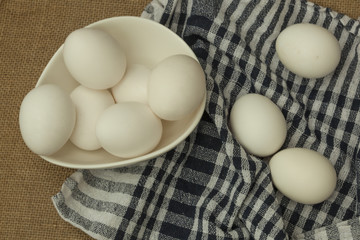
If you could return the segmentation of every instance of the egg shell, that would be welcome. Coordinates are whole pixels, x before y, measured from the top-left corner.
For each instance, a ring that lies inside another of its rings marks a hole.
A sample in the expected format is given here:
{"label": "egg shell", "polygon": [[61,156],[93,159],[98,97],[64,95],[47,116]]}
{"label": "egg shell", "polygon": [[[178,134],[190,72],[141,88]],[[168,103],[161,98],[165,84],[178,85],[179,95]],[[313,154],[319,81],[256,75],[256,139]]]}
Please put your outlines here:
{"label": "egg shell", "polygon": [[261,157],[270,156],[280,149],[286,138],[287,130],[286,121],[279,107],[268,98],[259,94],[252,93],[250,94],[243,95],[238,98],[233,105],[230,114],[230,129],[236,140],[251,154]]}
{"label": "egg shell", "polygon": [[119,157],[126,158],[136,157],[148,153],[156,147],[160,141],[162,134],[162,122],[151,110],[146,104],[135,102],[122,102],[113,105],[106,109],[101,115],[97,123],[96,130],[96,134],[102,147],[107,151],[112,154]]}
{"label": "egg shell", "polygon": [[96,29],[82,28],[83,29],[78,29],[68,35],[65,41],[63,49],[63,55],[65,64],[70,73],[80,84],[92,89],[104,89],[111,88],[119,82],[125,73],[127,63],[125,54],[116,40],[110,35],[104,31]]}
{"label": "egg shell", "polygon": [[280,60],[288,70],[302,77],[309,78],[320,78],[329,74],[335,70],[340,60],[341,54],[341,49],[339,43],[333,34],[325,28],[314,24],[306,23],[301,23],[289,26],[280,33],[276,41],[276,51]]}
{"label": "egg shell", "polygon": [[155,66],[150,75],[148,87],[148,101],[151,108],[161,119],[172,121],[179,120],[191,113],[199,106],[204,97],[206,88],[205,75],[200,64],[193,58],[186,55],[179,54],[166,58]]}
{"label": "egg shell", "polygon": [[150,72],[150,69],[143,65],[137,64],[133,64],[128,67],[124,76],[121,81],[111,88],[111,92],[116,102],[120,102],[133,101],[139,102],[147,104],[148,102],[148,97],[147,90]]}
{"label": "egg shell", "polygon": [[19,120],[20,129],[23,140],[30,150],[37,154],[46,156],[51,155],[58,151],[68,140],[74,127],[76,118],[75,109],[69,95],[62,89],[56,85],[52,84],[44,84],[33,89],[25,96],[20,107]]}
{"label": "egg shell", "polygon": [[335,169],[329,160],[319,153],[310,149],[300,148],[289,148],[281,151],[274,155],[270,160],[269,164],[273,183],[278,189],[282,193],[289,198],[297,202],[305,204],[316,204],[322,202],[330,197],[334,191],[336,187],[337,178]]}
{"label": "egg shell", "polygon": [[76,108],[76,121],[74,129],[70,138],[71,142],[78,147],[85,150],[96,150],[102,147],[101,146],[96,136],[96,124],[99,117],[102,113],[106,109],[115,103],[110,91],[106,90],[97,90],[88,88],[81,85],[72,91],[70,96]]}

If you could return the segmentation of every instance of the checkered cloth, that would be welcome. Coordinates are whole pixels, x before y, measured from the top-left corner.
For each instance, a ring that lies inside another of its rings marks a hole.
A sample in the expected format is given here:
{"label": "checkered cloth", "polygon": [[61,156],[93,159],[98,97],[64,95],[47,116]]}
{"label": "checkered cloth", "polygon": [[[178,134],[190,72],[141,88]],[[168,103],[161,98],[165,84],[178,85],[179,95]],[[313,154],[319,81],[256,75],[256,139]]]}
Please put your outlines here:
{"label": "checkered cloth", "polygon": [[[360,239],[359,196],[360,153],[359,148],[360,124],[360,49],[359,22],[343,15],[303,0],[262,1],[256,0],[240,0],[236,1],[206,0],[187,1],[175,0],[155,0],[146,7],[142,16],[159,22],[180,35],[195,52],[206,74],[207,80],[207,100],[206,109],[200,123],[193,133],[173,150],[155,159],[134,166],[104,170],[78,170],[65,181],[60,192],[53,197],[54,204],[62,218],[97,239],[314,239]],[[229,112],[236,98],[249,92],[258,93],[267,97],[280,107],[287,122],[288,135],[283,148],[302,147],[316,150],[328,158],[335,167],[338,177],[336,190],[330,198],[320,204],[306,205],[289,200],[274,188],[266,161],[248,154],[235,140],[228,127]],[[280,63],[275,51],[275,39],[286,26],[300,22],[311,22],[329,29],[340,42],[342,52],[340,64],[334,73],[320,80],[304,79],[290,72]]]}

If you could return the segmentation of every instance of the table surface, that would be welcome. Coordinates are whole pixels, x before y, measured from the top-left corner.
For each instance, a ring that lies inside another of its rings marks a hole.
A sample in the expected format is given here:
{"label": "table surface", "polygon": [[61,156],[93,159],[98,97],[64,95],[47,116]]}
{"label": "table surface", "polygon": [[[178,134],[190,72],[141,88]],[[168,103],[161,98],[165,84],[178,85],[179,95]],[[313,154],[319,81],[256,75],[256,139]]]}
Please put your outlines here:
{"label": "table surface", "polygon": [[[76,1],[50,0],[35,1],[17,0],[0,0],[0,75],[1,85],[0,104],[1,108],[0,123],[1,128],[0,147],[0,182],[1,190],[0,213],[0,239],[90,239],[86,234],[61,219],[52,204],[51,197],[58,192],[65,179],[76,170],[60,167],[50,164],[34,154],[26,147],[19,132],[18,119],[19,107],[23,98],[35,85],[43,69],[69,33],[75,29],[80,28],[98,20],[115,16],[128,15],[139,16],[150,0],[114,0],[94,1],[90,0]],[[314,0],[313,2],[356,19],[360,17],[360,4],[358,0]]]}

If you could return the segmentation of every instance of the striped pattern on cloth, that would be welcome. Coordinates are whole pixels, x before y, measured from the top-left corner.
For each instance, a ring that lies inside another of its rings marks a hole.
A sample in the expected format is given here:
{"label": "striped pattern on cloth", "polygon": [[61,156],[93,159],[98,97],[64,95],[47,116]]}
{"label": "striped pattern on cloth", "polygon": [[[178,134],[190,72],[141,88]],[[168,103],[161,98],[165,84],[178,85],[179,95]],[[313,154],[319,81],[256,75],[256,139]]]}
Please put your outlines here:
{"label": "striped pattern on cloth", "polygon": [[[65,181],[60,192],[53,197],[54,205],[62,218],[97,239],[326,239],[360,239],[359,197],[360,189],[360,156],[359,147],[360,125],[360,51],[359,22],[343,15],[302,0],[271,0],[267,1],[251,0],[198,0],[194,1],[168,0],[154,0],[145,8],[142,17],[153,19],[166,26],[183,38],[196,54],[206,74],[207,80],[207,100],[206,109],[200,123],[193,133],[173,150],[155,159],[136,165],[116,169],[94,170],[78,170]],[[330,198],[320,204],[306,205],[289,200],[274,188],[266,161],[248,154],[234,139],[228,127],[228,118],[231,107],[237,98],[249,92],[266,96],[279,106],[287,121],[288,135],[283,148],[302,147],[315,150],[327,157],[335,167],[338,177],[336,190]],[[335,72],[320,80],[304,79],[290,72],[280,63],[275,51],[275,39],[286,26],[300,22],[311,22],[329,29],[339,41],[342,49],[341,61]]]}

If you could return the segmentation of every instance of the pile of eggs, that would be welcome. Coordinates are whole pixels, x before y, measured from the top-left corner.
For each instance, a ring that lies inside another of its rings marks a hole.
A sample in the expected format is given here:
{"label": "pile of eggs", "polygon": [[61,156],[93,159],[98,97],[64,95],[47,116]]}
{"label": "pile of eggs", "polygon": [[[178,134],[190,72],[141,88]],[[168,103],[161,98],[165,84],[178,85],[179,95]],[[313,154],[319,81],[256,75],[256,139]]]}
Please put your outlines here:
{"label": "pile of eggs", "polygon": [[[63,57],[67,70],[80,85],[69,94],[55,84],[44,84],[33,89],[25,97],[20,108],[19,120],[21,133],[26,145],[35,153],[46,156],[54,154],[69,140],[80,149],[91,151],[101,148],[118,157],[127,158],[135,157],[148,153],[158,145],[162,137],[163,121],[175,121],[183,119],[190,114],[199,106],[205,95],[205,78],[203,70],[196,60],[186,55],[174,55],[164,59],[152,68],[139,64],[129,64],[123,50],[112,36],[98,29],[83,28],[75,31],[68,36],[63,46]],[[236,100],[230,112],[230,129],[236,139],[248,153],[261,157],[270,157],[269,165],[274,185],[286,196],[295,201],[306,204],[315,204],[326,200],[335,190],[337,178],[335,170],[329,160],[315,151],[302,148],[291,148],[280,150],[284,143],[287,135],[286,121],[281,111],[270,99],[258,94],[246,94]],[[289,71],[306,78],[321,78],[334,71],[340,60],[341,53],[339,43],[329,31],[313,24],[295,24],[282,31],[276,40],[276,52],[280,61]]]}
{"label": "pile of eggs", "polygon": [[151,68],[137,63],[129,64],[125,52],[111,35],[104,31],[93,28],[81,28],[68,35],[63,46],[63,60],[68,71],[79,84],[70,94],[55,84],[45,84],[32,89],[24,98],[20,108],[19,119],[21,133],[25,143],[34,153],[44,156],[52,155],[62,148],[68,140],[80,149],[92,151],[102,148],[116,157],[129,158],[140,156],[150,152],[158,145],[162,137],[163,127],[163,121],[175,121],[183,119],[196,110],[203,100],[205,93],[205,76],[201,66],[194,58],[181,54],[169,56]]}
{"label": "pile of eggs", "polygon": [[[230,112],[230,129],[234,137],[244,148],[247,152],[259,157],[270,157],[269,165],[273,182],[279,191],[292,200],[305,204],[314,204],[322,202],[331,196],[336,187],[337,177],[335,169],[329,160],[316,151],[303,148],[291,148],[280,150],[285,141],[287,134],[286,121],[280,109],[269,99],[259,94],[251,93],[239,97],[235,102]],[[341,52],[339,43],[329,31],[317,25],[303,23],[289,26],[280,33],[276,42],[276,52],[282,64],[290,71],[302,77],[309,78],[321,78],[334,71],[340,60]]]}

